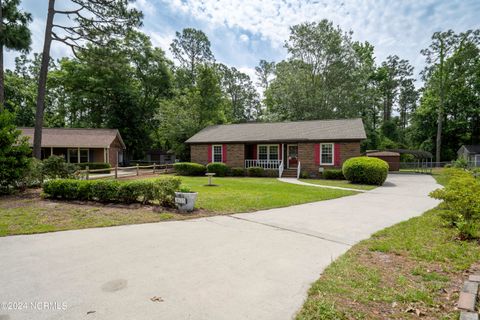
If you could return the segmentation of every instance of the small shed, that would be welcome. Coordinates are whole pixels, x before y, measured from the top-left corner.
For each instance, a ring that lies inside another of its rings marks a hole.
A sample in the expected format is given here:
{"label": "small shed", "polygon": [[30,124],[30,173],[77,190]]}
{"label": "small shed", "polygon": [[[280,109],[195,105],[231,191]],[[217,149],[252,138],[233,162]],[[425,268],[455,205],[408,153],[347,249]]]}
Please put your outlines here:
{"label": "small shed", "polygon": [[458,151],[457,150],[458,158],[462,158],[466,160],[469,164],[470,166],[479,167],[480,167],[480,144],[478,145],[462,145]]}
{"label": "small shed", "polygon": [[388,151],[367,151],[366,156],[369,157],[373,157],[381,159],[385,161],[389,164],[389,171],[399,171],[400,167],[400,153],[396,152]]}

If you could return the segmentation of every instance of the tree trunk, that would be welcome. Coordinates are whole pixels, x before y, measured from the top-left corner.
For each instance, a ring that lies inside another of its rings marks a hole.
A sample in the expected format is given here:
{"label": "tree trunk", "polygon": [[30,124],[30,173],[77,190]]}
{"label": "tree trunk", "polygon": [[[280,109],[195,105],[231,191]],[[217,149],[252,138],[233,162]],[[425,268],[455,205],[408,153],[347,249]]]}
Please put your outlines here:
{"label": "tree trunk", "polygon": [[440,88],[440,103],[437,114],[437,125],[436,148],[436,161],[437,163],[441,162],[441,156],[442,136],[444,112],[445,87],[444,70],[444,66],[445,50],[444,41],[442,38],[440,48],[439,66]]}
{"label": "tree trunk", "polygon": [[50,58],[50,50],[52,39],[53,20],[55,12],[54,10],[55,0],[49,0],[48,12],[46,26],[44,44],[40,71],[38,83],[38,89],[36,106],[35,129],[34,133],[33,154],[37,159],[41,159],[41,146],[44,111],[48,70]]}
{"label": "tree trunk", "polygon": [[[4,109],[5,98],[4,93],[4,64],[3,59],[4,61],[3,54],[3,45],[0,44],[0,111],[1,113]],[[0,15],[0,22],[1,20],[1,14]],[[1,6],[1,2],[0,4]],[[1,12],[1,8],[0,11]]]}
{"label": "tree trunk", "polygon": [[[3,46],[4,45],[0,44],[0,112],[2,112],[3,111],[5,99],[4,94],[4,75],[3,50]],[[0,34],[2,33],[3,25],[3,19],[2,4],[2,0],[0,0]]]}

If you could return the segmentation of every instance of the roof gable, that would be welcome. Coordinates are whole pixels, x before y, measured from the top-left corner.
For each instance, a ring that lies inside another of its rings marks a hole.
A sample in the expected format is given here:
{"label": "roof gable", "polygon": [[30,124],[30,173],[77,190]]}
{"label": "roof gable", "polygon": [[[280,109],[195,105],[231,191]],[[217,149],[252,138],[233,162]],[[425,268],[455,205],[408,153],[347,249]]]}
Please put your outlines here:
{"label": "roof gable", "polygon": [[480,145],[464,145],[463,147],[471,154],[480,154]]}
{"label": "roof gable", "polygon": [[305,141],[350,140],[361,140],[366,139],[363,123],[361,119],[345,119],[341,120],[319,120],[288,122],[262,123],[250,123],[210,126],[202,130],[186,141],[186,143],[190,143],[251,142],[270,142]]}
{"label": "roof gable", "polygon": [[[108,148],[115,141],[116,137],[125,150],[125,145],[121,136],[117,129],[101,129],[79,128],[42,128],[42,147],[57,147],[104,148]],[[28,141],[31,147],[33,144],[34,128],[19,128],[22,135],[28,138]]]}

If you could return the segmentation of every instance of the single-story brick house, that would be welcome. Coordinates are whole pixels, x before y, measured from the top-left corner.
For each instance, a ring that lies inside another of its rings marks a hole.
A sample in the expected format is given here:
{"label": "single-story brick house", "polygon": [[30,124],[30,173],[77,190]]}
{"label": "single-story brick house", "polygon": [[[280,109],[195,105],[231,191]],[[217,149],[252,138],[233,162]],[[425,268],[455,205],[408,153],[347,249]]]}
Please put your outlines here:
{"label": "single-story brick house", "polygon": [[[67,162],[72,163],[99,162],[108,162],[112,166],[116,166],[123,161],[123,153],[126,148],[118,129],[101,129],[79,128],[43,128],[42,133],[42,146],[41,151],[42,159],[47,158],[52,155],[63,156]],[[19,128],[23,136],[27,136],[31,147],[33,145],[34,128]]]}
{"label": "single-story brick house", "polygon": [[480,167],[480,145],[462,145],[457,152],[458,158],[462,158],[469,162],[469,165],[473,166]]}
{"label": "single-story brick house", "polygon": [[212,162],[223,162],[232,167],[248,168],[255,166],[260,166],[267,170],[278,170],[280,175],[298,176],[300,172],[305,172],[311,175],[317,175],[322,171],[329,168],[340,168],[345,160],[352,157],[360,156],[360,144],[366,137],[362,119],[344,119],[342,120],[322,120],[287,122],[265,123],[251,123],[209,126],[196,134],[185,142],[190,145],[191,162],[206,164]]}

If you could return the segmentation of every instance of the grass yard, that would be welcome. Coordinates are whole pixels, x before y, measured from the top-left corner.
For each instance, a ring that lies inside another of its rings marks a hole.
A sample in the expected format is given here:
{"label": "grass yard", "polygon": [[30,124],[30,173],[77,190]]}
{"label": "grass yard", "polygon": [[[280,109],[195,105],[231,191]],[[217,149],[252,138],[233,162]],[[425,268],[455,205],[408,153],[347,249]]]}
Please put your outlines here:
{"label": "grass yard", "polygon": [[65,230],[165,221],[170,220],[181,220],[223,214],[258,210],[329,199],[355,194],[354,192],[295,185],[281,182],[275,179],[263,178],[214,178],[215,187],[204,186],[209,180],[205,177],[182,177],[183,182],[199,193],[196,207],[200,209],[188,214],[179,213],[175,210],[136,205],[128,206],[60,201],[44,200],[40,197],[40,190],[31,190],[22,194],[4,197],[0,197],[0,236],[49,232]]}
{"label": "grass yard", "polygon": [[[468,272],[480,270],[480,247],[477,242],[460,241],[456,239],[457,230],[445,227],[440,215],[443,210],[436,208],[416,217],[376,233],[369,239],[359,243],[325,269],[320,279],[313,284],[309,291],[308,297],[303,307],[297,315],[297,320],[312,319],[416,319],[420,317],[424,319],[458,319],[459,314],[456,308],[458,293]],[[438,170],[434,176],[440,184],[446,183],[448,178]]]}
{"label": "grass yard", "polygon": [[315,179],[300,179],[300,181],[319,185],[330,186],[349,188],[353,189],[366,190],[371,190],[376,188],[377,186],[358,184],[354,184],[346,180],[335,180]]}
{"label": "grass yard", "polygon": [[198,208],[213,212],[230,213],[246,212],[272,208],[281,207],[310,202],[331,199],[354,194],[355,192],[349,191],[321,188],[297,185],[281,182],[274,178],[226,178],[214,177],[212,182],[219,186],[205,186],[208,180],[206,177],[182,177],[182,183],[189,186],[195,191],[199,192],[197,203]]}

